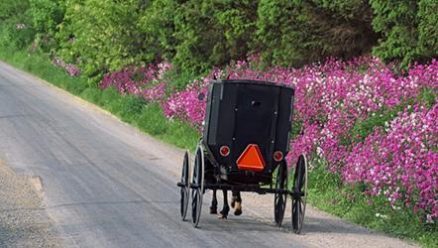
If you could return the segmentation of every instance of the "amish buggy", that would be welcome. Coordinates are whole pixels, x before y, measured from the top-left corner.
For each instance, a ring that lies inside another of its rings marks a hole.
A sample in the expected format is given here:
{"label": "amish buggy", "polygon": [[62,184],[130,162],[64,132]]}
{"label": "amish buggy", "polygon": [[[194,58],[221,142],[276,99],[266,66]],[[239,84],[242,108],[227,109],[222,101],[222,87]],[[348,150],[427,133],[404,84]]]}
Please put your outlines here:
{"label": "amish buggy", "polygon": [[[249,80],[215,80],[210,84],[207,100],[207,106],[203,132],[195,152],[193,165],[190,166],[189,152],[185,153],[183,162],[181,179],[176,185],[181,188],[180,210],[182,219],[185,220],[188,211],[194,227],[198,226],[200,219],[203,196],[207,190],[213,190],[212,210],[217,205],[216,190],[224,190],[224,209],[220,212],[225,218],[228,213],[227,190],[231,191],[240,198],[240,192],[255,192],[261,194],[274,193],[274,220],[278,227],[282,225],[288,197],[291,198],[292,229],[296,233],[300,233],[303,225],[306,205],[307,187],[307,162],[304,154],[300,156],[294,170],[290,174],[285,157],[289,150],[289,136],[292,124],[294,88],[275,84],[270,82]],[[189,211],[189,198],[192,198]]]}

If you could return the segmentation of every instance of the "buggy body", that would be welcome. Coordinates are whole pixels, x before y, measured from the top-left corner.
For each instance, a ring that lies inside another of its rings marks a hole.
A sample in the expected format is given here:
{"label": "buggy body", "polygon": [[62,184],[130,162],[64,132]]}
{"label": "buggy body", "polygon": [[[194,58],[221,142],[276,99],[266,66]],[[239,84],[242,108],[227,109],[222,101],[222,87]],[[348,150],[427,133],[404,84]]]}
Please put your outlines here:
{"label": "buggy body", "polygon": [[[278,165],[278,161],[274,161],[274,153],[286,155],[288,151],[289,137],[291,126],[294,89],[290,87],[282,86],[267,82],[243,80],[224,80],[222,81],[215,81],[210,85],[202,140],[208,154],[207,158],[206,169],[219,168],[221,179],[233,184],[247,184],[270,183],[272,179],[272,173]],[[252,145],[258,147],[264,164],[263,169],[240,168],[237,162],[247,148]],[[225,156],[221,155],[220,147],[228,147],[230,153]]]}

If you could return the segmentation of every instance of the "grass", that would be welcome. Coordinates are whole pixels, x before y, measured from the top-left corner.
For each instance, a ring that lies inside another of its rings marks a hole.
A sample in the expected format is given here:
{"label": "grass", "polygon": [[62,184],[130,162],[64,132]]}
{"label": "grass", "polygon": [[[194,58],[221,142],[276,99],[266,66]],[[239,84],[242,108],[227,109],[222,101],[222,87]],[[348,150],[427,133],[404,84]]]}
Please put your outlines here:
{"label": "grass", "polygon": [[[168,120],[163,114],[159,105],[149,103],[137,97],[120,95],[115,89],[100,90],[93,81],[83,77],[71,78],[63,70],[52,65],[48,57],[43,54],[34,54],[30,55],[26,52],[7,49],[0,49],[0,58],[14,66],[29,72],[49,82],[105,109],[117,116],[122,120],[153,136],[182,148],[194,150],[200,134],[191,126],[178,120]],[[378,197],[368,198],[364,196],[362,186],[351,187],[343,185],[339,176],[326,172],[323,161],[312,161],[316,166],[309,174],[309,201],[313,206],[361,225],[388,233],[398,237],[407,238],[418,242],[425,247],[438,247],[437,230],[437,224],[431,225],[423,224],[409,209],[395,210],[388,206],[385,200]],[[375,126],[383,125],[387,121],[392,119],[403,106],[398,109],[384,110],[375,117],[358,122],[352,130],[360,140],[370,133]],[[435,94],[430,91],[425,91],[417,99],[430,104],[435,101]],[[173,84],[176,88],[180,88],[183,80],[176,80]],[[299,122],[293,129],[295,135],[300,131]],[[183,75],[184,79],[193,75]]]}

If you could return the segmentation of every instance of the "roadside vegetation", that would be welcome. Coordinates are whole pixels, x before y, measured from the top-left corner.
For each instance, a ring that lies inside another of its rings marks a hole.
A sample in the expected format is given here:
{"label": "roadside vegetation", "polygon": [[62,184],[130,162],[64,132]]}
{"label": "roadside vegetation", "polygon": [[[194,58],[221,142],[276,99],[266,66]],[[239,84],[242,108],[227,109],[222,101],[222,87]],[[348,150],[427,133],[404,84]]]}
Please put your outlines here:
{"label": "roadside vegetation", "polygon": [[437,126],[438,106],[436,99],[438,88],[437,34],[438,4],[431,0],[411,1],[324,1],[186,1],[160,0],[148,1],[130,0],[123,3],[97,0],[39,0],[17,1],[5,0],[0,5],[0,59],[36,75],[115,114],[121,119],[152,135],[183,148],[193,149],[200,135],[206,102],[197,96],[206,92],[210,80],[218,78],[267,80],[296,87],[294,124],[291,137],[291,152],[287,159],[292,166],[298,155],[304,152],[309,155],[312,166],[310,177],[310,202],[317,207],[365,226],[415,240],[426,247],[436,247],[438,231],[438,130]]}

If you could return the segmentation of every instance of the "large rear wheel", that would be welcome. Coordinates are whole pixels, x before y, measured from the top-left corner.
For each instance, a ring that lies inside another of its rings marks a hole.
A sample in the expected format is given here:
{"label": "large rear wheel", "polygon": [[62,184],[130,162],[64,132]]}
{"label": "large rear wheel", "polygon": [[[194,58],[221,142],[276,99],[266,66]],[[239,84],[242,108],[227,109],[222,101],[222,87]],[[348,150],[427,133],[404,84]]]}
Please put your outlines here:
{"label": "large rear wheel", "polygon": [[202,202],[204,187],[204,159],[204,152],[201,141],[196,150],[194,164],[192,180],[192,223],[194,227],[198,226],[201,213],[202,206]]}
{"label": "large rear wheel", "polygon": [[294,177],[293,186],[292,193],[293,191],[292,208],[292,227],[294,232],[298,234],[301,232],[304,220],[306,206],[307,188],[307,173],[308,169],[306,157],[303,153],[299,158],[296,165]]}
{"label": "large rear wheel", "polygon": [[181,179],[180,182],[181,183],[180,190],[180,196],[181,194],[180,201],[180,211],[182,220],[185,221],[187,213],[189,198],[189,153],[186,151],[183,162]]}
{"label": "large rear wheel", "polygon": [[[277,192],[275,193],[274,202],[274,215],[275,223],[279,226],[281,226],[283,221],[285,211],[286,207],[287,197],[288,194],[285,192]],[[279,165],[277,170],[276,181],[276,189],[279,190],[286,190],[287,188],[287,177],[288,179],[287,165],[285,161],[282,161]]]}

